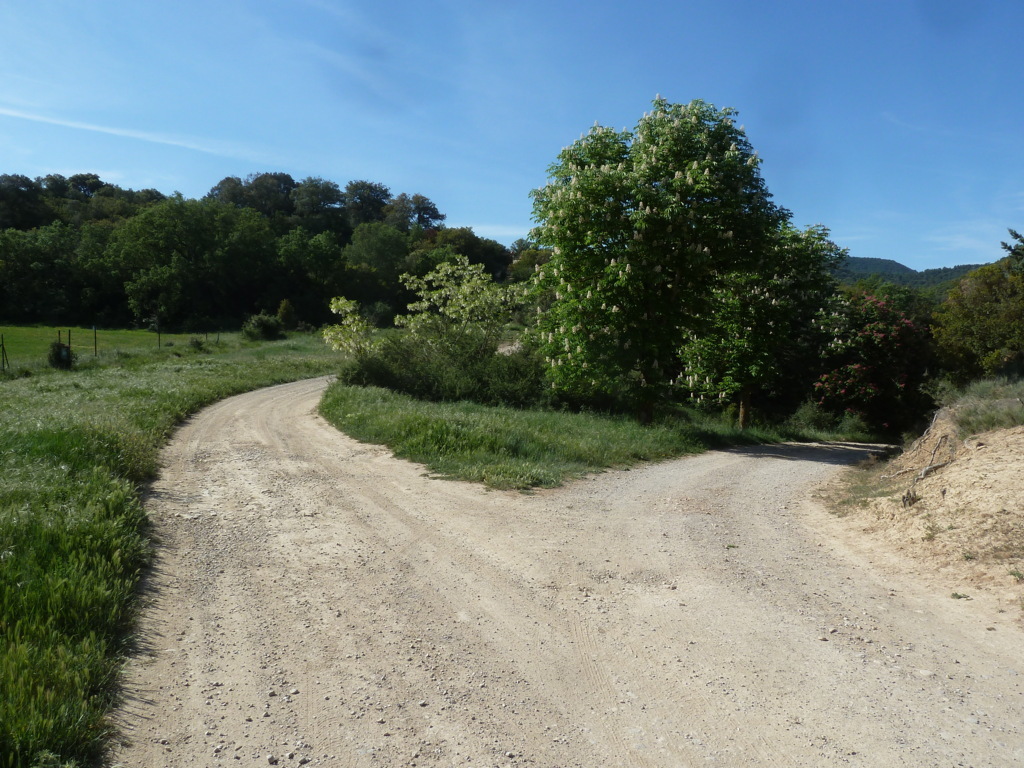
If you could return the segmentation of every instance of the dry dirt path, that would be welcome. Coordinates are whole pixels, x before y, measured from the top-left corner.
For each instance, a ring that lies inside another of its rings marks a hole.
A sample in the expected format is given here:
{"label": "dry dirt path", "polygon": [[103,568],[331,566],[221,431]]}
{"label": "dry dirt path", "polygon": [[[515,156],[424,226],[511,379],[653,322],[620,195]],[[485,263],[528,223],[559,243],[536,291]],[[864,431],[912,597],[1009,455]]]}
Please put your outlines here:
{"label": "dry dirt path", "polygon": [[859,545],[850,532],[811,501],[813,489],[864,452],[852,446],[789,446],[723,451],[602,475],[529,495],[429,479],[421,468],[339,434],[314,413],[325,379],[274,387],[224,401],[191,419],[172,440],[148,500],[160,546],[142,629],[144,650],[126,671],[128,699],[118,719],[132,743],[115,757],[125,767],[269,765],[359,766],[891,766],[1024,766],[1024,638],[1012,619],[980,601],[955,601]]}

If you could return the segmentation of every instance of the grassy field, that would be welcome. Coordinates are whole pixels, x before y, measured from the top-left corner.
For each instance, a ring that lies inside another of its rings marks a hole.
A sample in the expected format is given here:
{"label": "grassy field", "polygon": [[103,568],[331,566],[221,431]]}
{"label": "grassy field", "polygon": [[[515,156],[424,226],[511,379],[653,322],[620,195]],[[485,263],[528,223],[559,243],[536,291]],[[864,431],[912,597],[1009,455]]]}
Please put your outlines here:
{"label": "grassy field", "polygon": [[219,339],[226,344],[238,334],[162,334],[141,330],[110,330],[86,328],[45,326],[0,326],[0,331],[10,368],[15,374],[38,370],[47,365],[47,356],[51,343],[60,340],[67,345],[69,341],[81,367],[113,363],[126,354],[144,354],[165,348],[169,354],[181,351],[201,342],[209,348],[215,348]]}
{"label": "grassy field", "polygon": [[[116,700],[119,657],[130,648],[136,583],[150,553],[138,490],[156,472],[158,451],[177,423],[206,404],[245,390],[332,372],[338,361],[317,336],[298,336],[279,342],[250,343],[233,336],[201,345],[166,337],[176,345],[156,347],[154,334],[127,332],[110,336],[111,349],[102,360],[88,360],[71,372],[51,370],[43,363],[17,369],[14,376],[0,382],[0,634],[0,767],[91,765],[101,759],[113,733],[105,716]],[[47,329],[5,329],[9,357],[17,349],[44,351],[56,334]]]}

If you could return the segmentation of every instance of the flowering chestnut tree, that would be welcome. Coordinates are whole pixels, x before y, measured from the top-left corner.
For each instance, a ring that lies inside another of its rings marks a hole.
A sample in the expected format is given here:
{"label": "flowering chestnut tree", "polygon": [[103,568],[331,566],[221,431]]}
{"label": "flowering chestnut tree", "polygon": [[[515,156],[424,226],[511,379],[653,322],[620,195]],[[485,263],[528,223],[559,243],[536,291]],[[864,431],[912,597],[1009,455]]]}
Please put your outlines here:
{"label": "flowering chestnut tree", "polygon": [[549,171],[549,183],[532,193],[536,226],[531,237],[552,252],[551,260],[538,268],[534,285],[551,301],[548,309],[539,313],[535,339],[546,361],[551,386],[563,396],[583,401],[628,400],[646,416],[658,398],[668,393],[684,368],[680,355],[684,340],[704,326],[716,290],[730,273],[756,268],[767,258],[772,237],[789,214],[772,202],[759,170],[759,160],[730,109],[718,109],[706,103],[671,104],[659,97],[633,131],[618,131],[598,125],[560,153]]}
{"label": "flowering chestnut tree", "polygon": [[816,317],[834,295],[835,285],[832,270],[845,256],[845,251],[828,239],[828,230],[820,226],[799,230],[787,224],[777,232],[767,258],[759,268],[731,273],[712,291],[712,310],[705,326],[686,341],[681,349],[685,378],[678,384],[694,398],[738,402],[740,429],[748,426],[753,395],[772,386],[788,385],[803,389],[811,384],[807,371],[813,368],[819,344]]}

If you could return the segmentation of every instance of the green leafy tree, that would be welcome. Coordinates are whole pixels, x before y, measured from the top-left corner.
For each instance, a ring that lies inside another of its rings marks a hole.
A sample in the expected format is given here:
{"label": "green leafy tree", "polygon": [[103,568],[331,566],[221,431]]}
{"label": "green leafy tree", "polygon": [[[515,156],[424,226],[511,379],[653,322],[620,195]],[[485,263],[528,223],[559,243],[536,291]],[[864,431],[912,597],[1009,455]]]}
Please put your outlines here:
{"label": "green leafy tree", "polygon": [[294,202],[292,198],[292,193],[298,185],[289,174],[281,172],[252,174],[246,181],[248,205],[261,213],[268,218],[286,217],[294,213]]}
{"label": "green leafy tree", "polygon": [[492,354],[497,351],[502,331],[514,308],[522,299],[523,291],[517,286],[497,284],[487,272],[484,264],[472,264],[467,257],[459,255],[450,261],[441,263],[433,271],[422,277],[404,274],[402,281],[405,287],[419,298],[408,306],[408,314],[395,317],[396,325],[407,327],[411,335],[422,338],[426,344],[445,344],[451,347],[467,350],[471,354]]}
{"label": "green leafy tree", "polygon": [[345,187],[343,203],[351,226],[354,230],[362,224],[384,221],[386,213],[386,207],[391,200],[391,194],[389,188],[383,184],[361,180],[352,180]]}
{"label": "green leafy tree", "polygon": [[423,195],[415,194],[411,196],[405,193],[401,193],[390,201],[383,209],[385,223],[403,232],[409,232],[415,229],[428,229],[441,227],[446,216],[440,212],[435,204]]}
{"label": "green leafy tree", "polygon": [[68,180],[72,196],[82,199],[90,198],[107,184],[96,173],[81,173],[72,175]]}
{"label": "green leafy tree", "polygon": [[561,152],[549,171],[550,183],[534,192],[535,241],[552,250],[551,260],[538,271],[537,289],[553,294],[551,308],[540,315],[537,339],[546,359],[552,387],[565,398],[590,401],[612,401],[624,398],[638,406],[642,417],[649,415],[656,400],[666,394],[685,366],[679,356],[684,342],[703,326],[717,290],[729,274],[756,268],[768,257],[774,235],[788,214],[773,204],[759,170],[759,160],[730,109],[721,110],[698,100],[682,106],[658,98],[633,132],[598,126]]}
{"label": "green leafy tree", "polygon": [[508,269],[507,279],[514,282],[526,282],[532,280],[539,267],[549,261],[552,253],[549,249],[540,248],[525,240],[516,240],[510,249],[513,259]]}
{"label": "green leafy tree", "polygon": [[289,193],[293,204],[294,216],[299,226],[314,234],[330,231],[335,233],[347,241],[351,233],[343,205],[344,193],[335,182],[316,177],[306,177]]}
{"label": "green leafy tree", "polygon": [[921,288],[893,283],[878,275],[860,279],[851,285],[844,286],[849,294],[867,294],[886,301],[892,304],[917,324],[923,327],[931,327],[932,317],[939,303],[933,288]]}
{"label": "green leafy tree", "polygon": [[299,322],[299,317],[295,309],[290,300],[286,298],[281,301],[278,307],[276,314],[278,320],[284,330],[289,331],[295,330]]}
{"label": "green leafy tree", "polygon": [[46,206],[42,187],[39,182],[19,174],[1,174],[0,179],[0,230],[10,228],[26,230],[51,223],[54,217],[52,211]]}
{"label": "green leafy tree", "polygon": [[766,260],[756,269],[731,272],[711,291],[712,303],[708,321],[683,344],[681,356],[685,366],[685,378],[679,385],[700,400],[736,401],[739,406],[739,427],[748,427],[753,397],[774,387],[805,394],[809,389],[815,362],[812,358],[819,347],[815,319],[834,293],[835,287],[832,270],[845,256],[845,252],[828,239],[828,231],[821,226],[800,230],[786,224],[780,230]]}
{"label": "green leafy tree", "polygon": [[246,207],[248,204],[248,198],[246,185],[239,176],[230,176],[224,178],[212,187],[207,197],[222,203],[239,207]]}
{"label": "green leafy tree", "polygon": [[348,265],[365,278],[360,283],[365,286],[363,300],[368,301],[383,301],[394,304],[403,293],[399,278],[406,268],[409,251],[408,239],[405,234],[381,222],[368,222],[358,226],[353,234],[351,243],[344,248],[343,255]]}
{"label": "green leafy tree", "polygon": [[80,174],[67,178],[55,174],[37,180],[43,191],[43,198],[52,216],[63,222],[76,227],[95,222],[119,223],[135,215],[144,208],[166,198],[163,194],[153,189],[135,190],[127,189],[105,182],[97,174]]}
{"label": "green leafy tree", "polygon": [[280,282],[275,286],[281,296],[289,297],[294,304],[297,312],[305,321],[319,323],[327,320],[326,306],[330,298],[348,289],[351,277],[346,267],[342,248],[336,236],[330,230],[311,235],[304,227],[297,227],[279,238],[277,242],[277,269],[280,273]]}
{"label": "green leafy tree", "polygon": [[[468,352],[470,356],[492,354],[497,350],[502,331],[516,305],[522,301],[524,292],[521,287],[496,283],[481,264],[471,264],[465,256],[455,255],[451,261],[444,262],[424,276],[402,275],[402,284],[417,299],[408,305],[408,312],[395,318],[396,325],[407,329],[409,334],[424,345]],[[366,321],[357,302],[343,297],[336,297],[330,302],[331,310],[342,320],[324,331],[325,340],[335,349],[349,351],[365,351],[374,348],[369,338],[374,326]]]}
{"label": "green leafy tree", "polygon": [[252,209],[238,208],[208,199],[200,201],[174,197],[146,209],[125,223],[112,236],[105,252],[106,262],[122,283],[130,306],[137,320],[144,321],[155,316],[168,326],[193,327],[206,325],[215,320],[227,324],[240,323],[243,318],[278,299],[267,295],[273,289],[274,237],[265,218]]}
{"label": "green leafy tree", "polygon": [[950,292],[946,300],[936,311],[934,333],[941,354],[956,380],[965,381],[983,375],[1024,372],[1024,255],[1024,244],[1020,244],[1016,254],[1011,246],[1006,246],[1012,255],[994,264],[981,267],[965,276]]}
{"label": "green leafy tree", "polygon": [[443,227],[446,217],[429,198],[417,193],[412,195],[411,199],[415,226],[424,229],[434,229]]}
{"label": "green leafy tree", "polygon": [[291,195],[298,185],[289,174],[280,172],[250,174],[243,180],[235,176],[224,178],[210,190],[207,197],[233,206],[253,208],[269,218],[279,215],[288,215],[294,211],[295,205]]}
{"label": "green leafy tree", "polygon": [[106,250],[112,236],[122,223],[103,220],[85,222],[79,229],[79,240],[76,251],[76,260],[81,276],[79,322],[84,325],[97,325],[101,327],[127,327],[133,322],[133,315],[128,305],[124,289],[124,275],[109,262]]}
{"label": "green leafy tree", "polygon": [[478,235],[469,227],[446,228],[431,232],[417,242],[410,256],[410,271],[422,274],[429,270],[416,265],[421,259],[425,259],[430,268],[444,260],[430,252],[440,249],[446,249],[450,252],[466,257],[471,264],[482,264],[495,279],[504,279],[511,259],[511,253],[501,243]]}
{"label": "green leafy tree", "polygon": [[59,222],[27,231],[12,229],[0,230],[0,318],[20,322],[61,321],[76,318],[79,305],[79,290],[83,277],[75,260],[75,252],[78,241],[78,230]]}
{"label": "green leafy tree", "polygon": [[1012,229],[1008,229],[1011,238],[1011,242],[1002,242],[1001,247],[1009,254],[1011,271],[1018,273],[1024,270],[1024,235]]}
{"label": "green leafy tree", "polygon": [[322,334],[325,341],[333,350],[349,353],[358,357],[371,351],[377,346],[377,340],[372,336],[376,327],[364,317],[357,301],[343,297],[335,297],[330,302],[330,310],[338,317],[334,324],[324,327]]}

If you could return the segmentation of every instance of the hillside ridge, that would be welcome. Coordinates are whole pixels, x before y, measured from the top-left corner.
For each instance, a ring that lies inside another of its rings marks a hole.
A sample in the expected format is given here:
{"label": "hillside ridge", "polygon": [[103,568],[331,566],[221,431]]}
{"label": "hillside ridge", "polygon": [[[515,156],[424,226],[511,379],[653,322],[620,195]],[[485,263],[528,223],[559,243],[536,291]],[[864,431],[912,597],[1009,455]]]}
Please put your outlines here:
{"label": "hillside ridge", "polygon": [[877,277],[887,282],[903,286],[917,288],[929,288],[951,283],[983,265],[979,264],[971,264],[916,270],[891,259],[868,257],[847,257],[833,272],[842,285],[851,285],[861,280]]}

